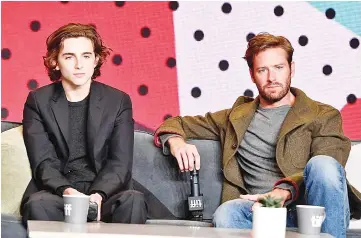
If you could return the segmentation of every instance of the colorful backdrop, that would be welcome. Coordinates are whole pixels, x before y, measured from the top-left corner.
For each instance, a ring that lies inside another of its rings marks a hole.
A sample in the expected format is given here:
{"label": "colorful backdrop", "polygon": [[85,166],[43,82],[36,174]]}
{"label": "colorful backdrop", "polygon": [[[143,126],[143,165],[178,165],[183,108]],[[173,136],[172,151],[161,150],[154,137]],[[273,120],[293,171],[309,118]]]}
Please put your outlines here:
{"label": "colorful backdrop", "polygon": [[295,49],[296,74],[291,84],[305,91],[311,98],[331,105],[340,110],[344,121],[343,125],[346,135],[355,140],[361,140],[361,2],[224,2],[220,1],[202,2],[65,2],[1,2],[1,71],[2,97],[1,120],[21,122],[23,106],[29,91],[50,83],[43,65],[42,57],[46,52],[45,40],[47,36],[59,27],[70,22],[89,23],[94,24],[108,46],[113,49],[111,56],[102,69],[102,75],[98,80],[127,92],[133,100],[134,118],[138,124],[153,130],[167,117],[179,115],[195,115],[230,107],[239,95],[257,96],[257,89],[250,79],[246,62],[242,59],[249,39],[259,32],[265,32],[286,36],[291,42]]}

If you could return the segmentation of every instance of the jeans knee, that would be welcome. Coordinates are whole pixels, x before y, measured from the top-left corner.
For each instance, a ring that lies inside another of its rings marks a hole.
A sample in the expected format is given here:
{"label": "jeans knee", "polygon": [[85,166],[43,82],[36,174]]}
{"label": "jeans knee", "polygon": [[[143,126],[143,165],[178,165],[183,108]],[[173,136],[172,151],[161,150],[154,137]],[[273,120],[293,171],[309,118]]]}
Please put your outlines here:
{"label": "jeans knee", "polygon": [[345,176],[345,172],[344,169],[340,163],[332,157],[323,155],[319,155],[310,159],[305,168],[304,174],[305,176],[305,180],[319,181],[326,185],[329,184],[333,184],[338,183],[343,180]]}
{"label": "jeans knee", "polygon": [[232,228],[249,228],[249,224],[251,224],[252,218],[252,212],[251,208],[254,202],[246,200],[240,199],[235,199],[226,202],[219,206],[215,212],[213,216],[213,224],[215,227]]}

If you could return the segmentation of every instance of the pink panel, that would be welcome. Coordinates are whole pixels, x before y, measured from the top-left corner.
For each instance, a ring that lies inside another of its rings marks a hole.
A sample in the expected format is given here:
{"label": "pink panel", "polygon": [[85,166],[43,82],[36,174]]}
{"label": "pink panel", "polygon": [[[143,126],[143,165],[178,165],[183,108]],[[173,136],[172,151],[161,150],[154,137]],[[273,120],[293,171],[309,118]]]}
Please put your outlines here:
{"label": "pink panel", "polygon": [[[43,65],[42,57],[46,52],[45,40],[48,35],[59,27],[70,22],[91,23],[95,25],[102,36],[105,43],[113,49],[112,55],[102,69],[102,75],[98,80],[129,93],[132,99],[134,111],[134,120],[150,128],[154,129],[162,122],[165,115],[179,115],[178,94],[176,72],[176,67],[168,67],[166,63],[169,57],[175,58],[175,49],[172,11],[168,6],[168,2],[127,2],[121,7],[116,6],[115,2],[70,2],[66,3],[56,2],[2,2],[2,50],[6,48],[11,50],[11,55],[9,59],[2,59],[2,119],[9,121],[21,121],[23,106],[27,95],[30,90],[27,85],[29,80],[35,79],[40,87],[50,83]],[[32,21],[38,21],[41,28],[37,31],[32,31],[30,25]],[[142,27],[147,27],[151,30],[149,37],[142,37],[141,32]],[[120,65],[113,64],[112,59],[118,53],[122,59]],[[146,85],[142,88],[143,96],[138,91],[140,85]]]}
{"label": "pink panel", "polygon": [[359,98],[352,104],[348,104],[344,106],[341,110],[341,113],[343,121],[343,128],[345,135],[349,137],[352,140],[361,140],[361,98]]}

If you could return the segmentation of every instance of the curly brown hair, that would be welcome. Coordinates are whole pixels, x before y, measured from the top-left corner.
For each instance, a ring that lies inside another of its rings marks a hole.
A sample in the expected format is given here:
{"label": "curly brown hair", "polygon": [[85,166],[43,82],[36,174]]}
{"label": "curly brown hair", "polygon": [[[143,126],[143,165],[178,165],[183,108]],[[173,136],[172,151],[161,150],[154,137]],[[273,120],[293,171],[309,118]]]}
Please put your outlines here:
{"label": "curly brown hair", "polygon": [[262,32],[258,34],[249,41],[245,55],[243,58],[247,61],[248,66],[250,69],[254,69],[253,68],[254,57],[259,53],[266,50],[266,49],[279,47],[285,50],[287,54],[287,59],[290,66],[291,64],[294,50],[289,40],[286,38],[282,36],[275,36],[271,34]]}
{"label": "curly brown hair", "polygon": [[94,70],[92,77],[94,79],[101,75],[100,69],[102,65],[110,54],[111,49],[105,46],[100,36],[93,25],[89,24],[70,23],[63,26],[58,29],[49,36],[46,41],[47,47],[47,51],[46,56],[43,57],[45,66],[47,70],[49,77],[51,81],[58,81],[61,76],[60,70],[56,70],[57,60],[58,55],[63,45],[64,40],[68,38],[86,37],[92,41],[94,49],[95,56],[99,58],[98,63]]}

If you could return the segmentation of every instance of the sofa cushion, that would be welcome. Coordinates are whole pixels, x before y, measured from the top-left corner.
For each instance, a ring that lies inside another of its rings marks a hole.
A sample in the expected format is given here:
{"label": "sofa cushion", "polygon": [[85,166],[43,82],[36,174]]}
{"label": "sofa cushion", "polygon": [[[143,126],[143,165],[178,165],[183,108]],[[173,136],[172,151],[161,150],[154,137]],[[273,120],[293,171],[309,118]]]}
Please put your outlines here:
{"label": "sofa cushion", "polygon": [[[361,143],[354,145],[351,148],[350,154],[347,162],[345,167],[347,179],[358,191],[361,191],[361,175],[360,171],[361,159]],[[361,230],[361,220],[352,220],[351,219],[349,228],[352,229],[357,229]],[[361,232],[359,230],[359,236]]]}
{"label": "sofa cushion", "polygon": [[[190,185],[189,172],[185,173],[180,173],[176,159],[171,156],[164,156],[161,149],[154,146],[153,135],[147,133],[135,131],[135,138],[133,168],[133,178],[157,197],[169,210],[174,216],[180,219],[188,219],[188,207],[186,202],[190,191]],[[220,145],[218,141],[202,140],[192,140],[188,142],[197,146],[201,158],[200,181],[200,189],[203,194],[204,204],[203,218],[210,221],[214,212],[219,205],[221,200],[221,194],[223,178],[221,170],[220,149]]]}
{"label": "sofa cushion", "polygon": [[348,160],[345,167],[347,179],[358,191],[361,191],[361,175],[360,171],[361,159],[361,143],[352,146],[351,149]]}
{"label": "sofa cushion", "polygon": [[27,232],[21,221],[21,217],[1,213],[1,238],[27,238]]}
{"label": "sofa cushion", "polygon": [[1,150],[2,154],[1,165],[1,212],[7,214],[20,215],[19,209],[21,200],[24,192],[31,178],[31,173],[30,166],[27,155],[26,150],[23,139],[22,132],[22,126],[20,126],[6,131],[1,134]]}
{"label": "sofa cushion", "polygon": [[13,128],[18,127],[22,125],[21,123],[13,122],[1,121],[1,132],[3,132],[9,130]]}

